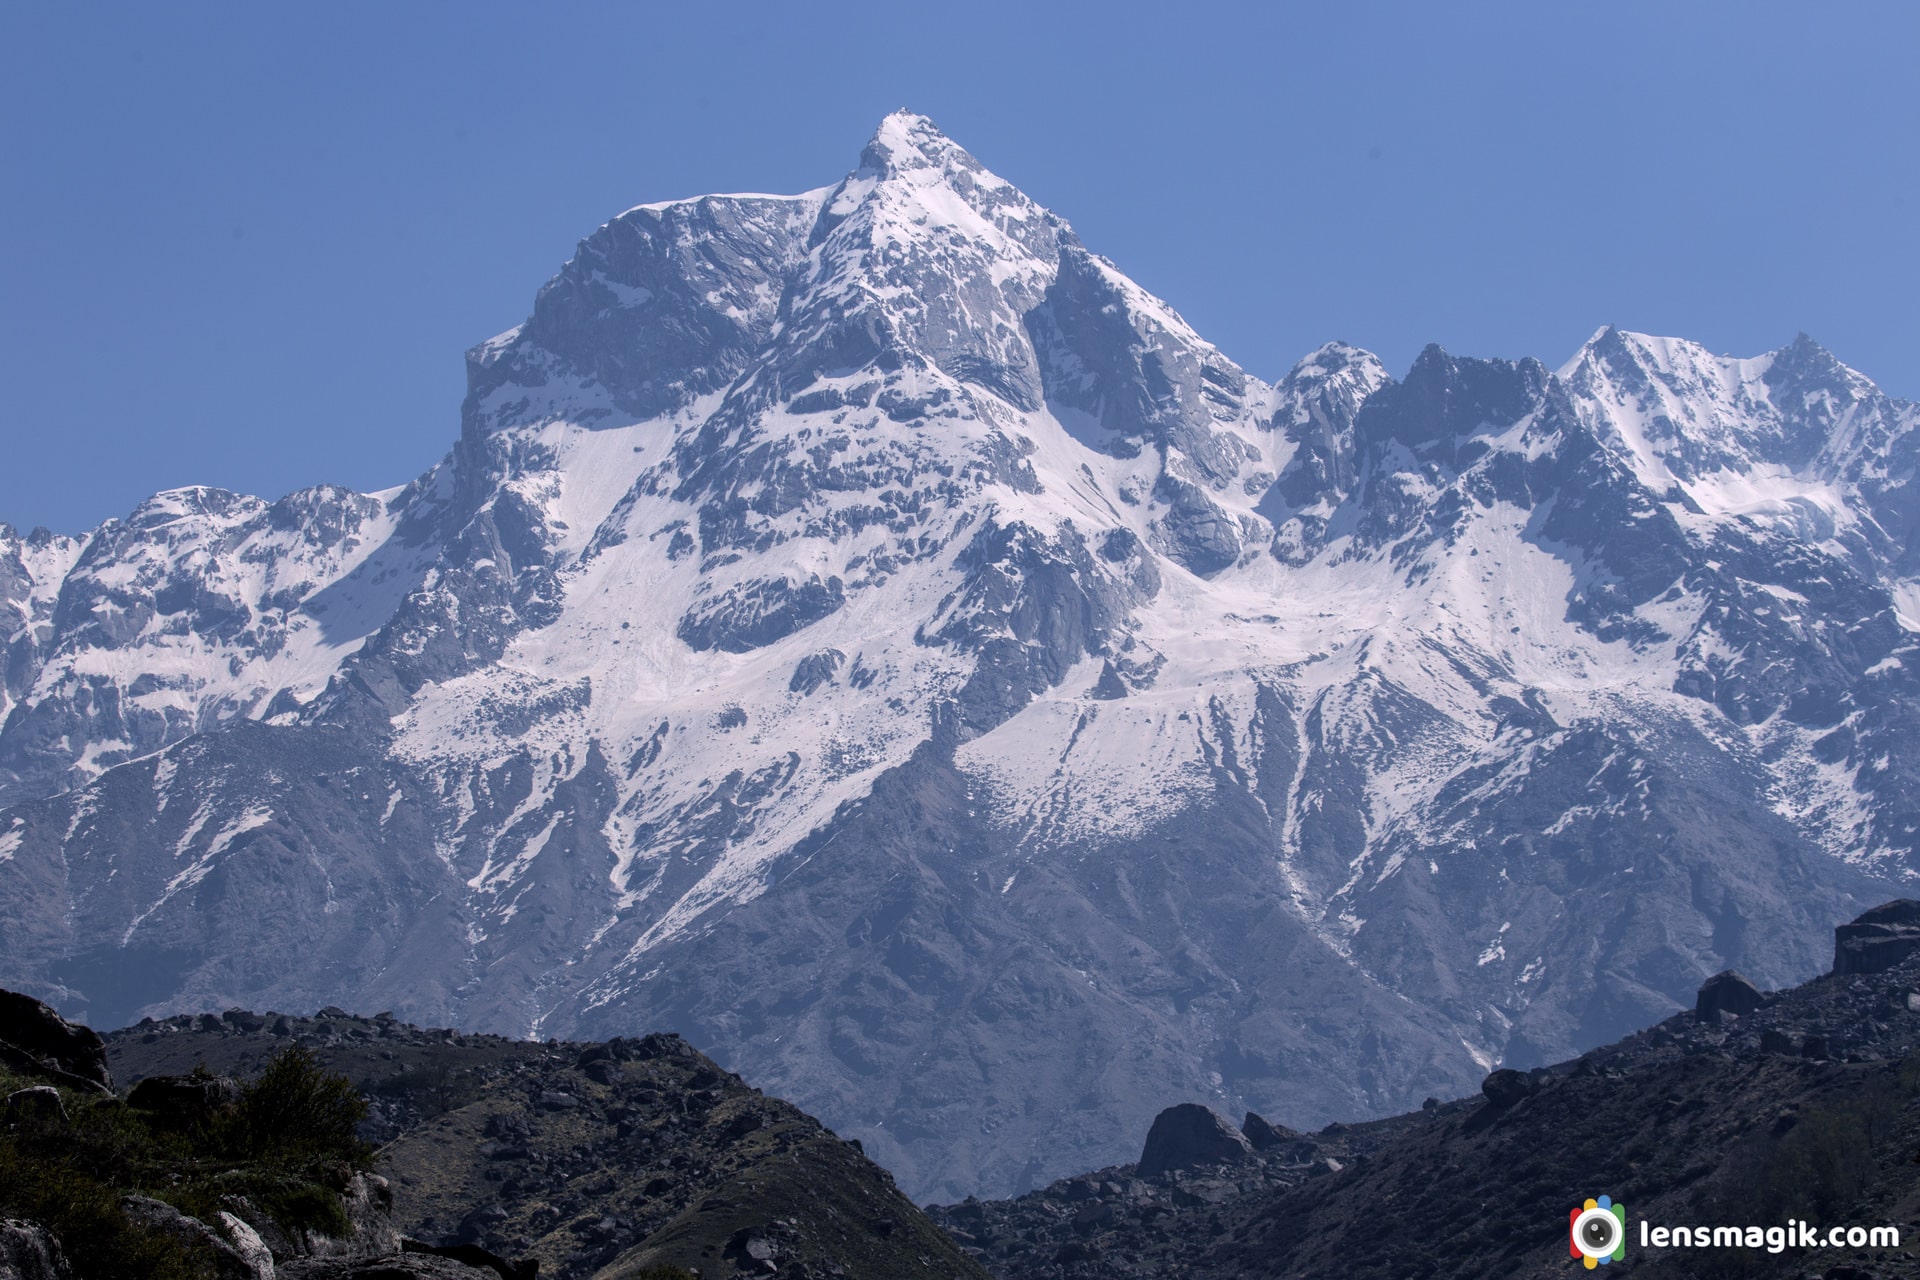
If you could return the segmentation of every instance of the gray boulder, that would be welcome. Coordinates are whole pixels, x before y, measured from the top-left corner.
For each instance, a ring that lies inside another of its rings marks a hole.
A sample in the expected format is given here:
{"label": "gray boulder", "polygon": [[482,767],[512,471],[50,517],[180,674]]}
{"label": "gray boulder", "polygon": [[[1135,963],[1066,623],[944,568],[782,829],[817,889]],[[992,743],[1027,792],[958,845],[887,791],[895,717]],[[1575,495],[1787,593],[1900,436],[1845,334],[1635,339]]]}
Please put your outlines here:
{"label": "gray boulder", "polygon": [[1899,899],[1872,908],[1849,923],[1836,927],[1833,972],[1842,976],[1883,972],[1892,968],[1920,949],[1920,901]]}
{"label": "gray boulder", "polygon": [[[273,1261],[263,1248],[253,1257],[232,1245],[215,1229],[199,1219],[187,1215],[163,1201],[140,1195],[129,1195],[122,1198],[120,1204],[127,1217],[137,1223],[171,1237],[186,1247],[208,1251],[213,1257],[212,1280],[276,1280]],[[251,1243],[258,1244],[258,1237],[254,1236]]]}
{"label": "gray boulder", "polygon": [[1514,1105],[1535,1091],[1536,1085],[1528,1074],[1510,1068],[1503,1068],[1490,1073],[1482,1082],[1482,1092],[1495,1108],[1506,1108]]}
{"label": "gray boulder", "polygon": [[1215,1164],[1242,1159],[1251,1153],[1252,1147],[1247,1138],[1227,1120],[1209,1108],[1199,1104],[1185,1103],[1166,1108],[1156,1117],[1149,1131],[1138,1166],[1139,1175],[1145,1177],[1204,1164]]}
{"label": "gray boulder", "polygon": [[51,1086],[41,1085],[15,1091],[7,1096],[2,1114],[10,1122],[24,1118],[68,1120],[67,1112],[57,1089]]}
{"label": "gray boulder", "polygon": [[250,1229],[277,1263],[299,1255],[300,1251],[293,1239],[273,1218],[244,1196],[229,1194],[221,1198],[223,1223],[230,1215]]}
{"label": "gray boulder", "polygon": [[1248,1111],[1240,1129],[1255,1150],[1264,1150],[1300,1136],[1291,1131],[1273,1125],[1257,1113]]}
{"label": "gray boulder", "polygon": [[1706,980],[1697,993],[1695,1015],[1699,1021],[1711,1021],[1724,1013],[1744,1016],[1757,1010],[1762,1004],[1761,993],[1756,985],[1737,971],[1729,969],[1718,973]]}
{"label": "gray boulder", "polygon": [[0,1063],[30,1073],[48,1076],[74,1087],[88,1087],[111,1093],[113,1085],[102,1038],[89,1027],[67,1021],[45,1003],[20,993],[0,988]]}
{"label": "gray boulder", "polygon": [[1255,1151],[1274,1153],[1294,1163],[1309,1161],[1318,1150],[1317,1145],[1308,1137],[1287,1127],[1274,1125],[1258,1114],[1250,1111],[1246,1115],[1241,1129]]}
{"label": "gray boulder", "polygon": [[246,1221],[230,1212],[220,1211],[218,1216],[222,1229],[234,1249],[262,1280],[275,1280],[275,1261],[271,1250],[261,1235]]}
{"label": "gray boulder", "polygon": [[342,1194],[342,1207],[353,1229],[346,1237],[332,1237],[316,1232],[302,1232],[301,1244],[304,1252],[313,1256],[358,1262],[399,1254],[402,1250],[402,1238],[393,1221],[393,1197],[390,1182],[377,1175],[356,1172],[349,1180]]}
{"label": "gray boulder", "polygon": [[0,1219],[0,1280],[72,1280],[72,1272],[53,1233],[37,1222],[17,1219]]}

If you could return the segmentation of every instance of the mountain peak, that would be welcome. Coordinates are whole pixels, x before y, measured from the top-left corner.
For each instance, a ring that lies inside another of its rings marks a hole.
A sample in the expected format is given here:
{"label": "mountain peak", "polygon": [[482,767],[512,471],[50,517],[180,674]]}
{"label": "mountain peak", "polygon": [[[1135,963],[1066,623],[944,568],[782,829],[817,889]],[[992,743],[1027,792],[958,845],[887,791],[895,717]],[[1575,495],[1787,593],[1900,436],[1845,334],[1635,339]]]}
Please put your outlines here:
{"label": "mountain peak", "polygon": [[1878,395],[1874,386],[1803,333],[1781,349],[1747,358],[1716,354],[1698,342],[1625,331],[1608,325],[1588,340],[1557,374],[1573,395],[1606,406],[1607,434],[1634,459],[1636,469],[1650,486],[1663,491],[1675,481],[1691,486],[1715,472],[1749,473],[1756,467],[1799,471],[1835,449],[1832,433],[1844,428],[1848,407]]}
{"label": "mountain peak", "polygon": [[1861,377],[1842,362],[1820,343],[1801,331],[1791,343],[1771,353],[1767,376],[1770,383],[1777,384],[1787,379],[1812,380],[1827,382],[1853,382]]}
{"label": "mountain peak", "polygon": [[919,170],[937,170],[947,175],[957,172],[980,173],[984,168],[970,153],[946,136],[928,117],[901,108],[885,117],[861,152],[860,175],[885,178],[904,175]]}
{"label": "mountain peak", "polygon": [[1325,343],[1298,361],[1287,376],[1288,380],[1336,374],[1357,367],[1368,369],[1383,367],[1374,352],[1337,340]]}

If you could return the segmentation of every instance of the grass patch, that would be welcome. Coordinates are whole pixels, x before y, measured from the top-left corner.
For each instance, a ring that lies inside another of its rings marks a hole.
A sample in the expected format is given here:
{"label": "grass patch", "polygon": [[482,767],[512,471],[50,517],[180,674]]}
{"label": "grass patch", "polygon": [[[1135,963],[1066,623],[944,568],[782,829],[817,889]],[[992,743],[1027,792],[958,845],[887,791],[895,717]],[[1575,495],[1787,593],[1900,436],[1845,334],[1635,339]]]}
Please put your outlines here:
{"label": "grass patch", "polygon": [[[343,1237],[352,1231],[340,1195],[355,1171],[371,1169],[373,1149],[355,1135],[367,1105],[345,1078],[324,1072],[310,1051],[293,1046],[275,1057],[259,1078],[242,1086],[238,1101],[182,1133],[113,1098],[60,1089],[67,1116],[23,1117],[0,1131],[0,1216],[32,1219],[54,1231],[77,1274],[124,1277],[128,1280],[186,1280],[209,1273],[213,1260],[129,1219],[118,1206],[122,1195],[154,1196],[211,1225],[230,1196],[242,1196],[291,1234],[308,1231]],[[40,1082],[0,1072],[0,1094]]]}

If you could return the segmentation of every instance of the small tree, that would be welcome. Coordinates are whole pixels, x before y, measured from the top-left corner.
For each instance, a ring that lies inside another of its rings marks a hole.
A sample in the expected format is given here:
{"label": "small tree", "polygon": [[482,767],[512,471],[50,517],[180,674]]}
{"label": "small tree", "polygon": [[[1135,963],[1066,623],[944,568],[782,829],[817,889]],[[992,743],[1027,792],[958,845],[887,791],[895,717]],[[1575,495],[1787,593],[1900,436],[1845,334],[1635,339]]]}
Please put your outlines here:
{"label": "small tree", "polygon": [[356,1165],[367,1165],[372,1151],[357,1135],[357,1126],[367,1116],[368,1105],[346,1077],[325,1071],[311,1050],[293,1044],[275,1056],[258,1079],[242,1087],[236,1117],[239,1142],[250,1156],[337,1158]]}

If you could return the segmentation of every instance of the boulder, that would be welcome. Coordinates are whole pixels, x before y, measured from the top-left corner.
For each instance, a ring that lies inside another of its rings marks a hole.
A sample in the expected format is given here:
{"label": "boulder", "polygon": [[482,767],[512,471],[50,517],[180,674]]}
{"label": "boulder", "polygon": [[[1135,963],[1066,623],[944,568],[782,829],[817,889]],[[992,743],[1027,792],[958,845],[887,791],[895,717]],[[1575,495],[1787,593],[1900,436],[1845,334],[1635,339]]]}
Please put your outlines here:
{"label": "boulder", "polygon": [[36,1221],[16,1219],[0,1219],[0,1280],[72,1280],[72,1272],[53,1233]]}
{"label": "boulder", "polygon": [[238,1083],[229,1078],[206,1075],[160,1075],[142,1079],[134,1085],[127,1098],[130,1106],[145,1113],[159,1127],[181,1132],[193,1130],[205,1124],[222,1108],[238,1101],[240,1094]]}
{"label": "boulder", "polygon": [[536,1259],[527,1258],[511,1261],[476,1244],[468,1243],[455,1243],[436,1245],[403,1238],[402,1247],[404,1253],[416,1253],[451,1259],[477,1269],[496,1273],[500,1280],[537,1280],[539,1264]]}
{"label": "boulder", "polygon": [[163,1201],[140,1195],[128,1195],[121,1198],[120,1206],[130,1220],[173,1238],[189,1248],[212,1254],[212,1280],[277,1280],[273,1262],[263,1249],[252,1259],[237,1249],[205,1222],[185,1214]]}
{"label": "boulder", "polygon": [[1213,1164],[1238,1160],[1251,1153],[1252,1147],[1247,1138],[1216,1112],[1200,1104],[1184,1103],[1167,1108],[1158,1115],[1150,1128],[1137,1171],[1144,1177],[1205,1164]]}
{"label": "boulder", "polygon": [[0,1064],[52,1078],[70,1085],[112,1093],[113,1085],[103,1041],[91,1028],[67,1021],[46,1004],[20,993],[0,988]]}
{"label": "boulder", "polygon": [[1892,968],[1920,949],[1920,900],[1899,899],[1872,908],[1849,923],[1836,927],[1833,973],[1841,976],[1884,972]]}
{"label": "boulder", "polygon": [[252,1230],[276,1261],[283,1261],[298,1255],[299,1251],[294,1241],[278,1223],[246,1197],[234,1194],[221,1196],[223,1222],[227,1215],[236,1218]]}
{"label": "boulder", "polygon": [[1762,1001],[1761,994],[1756,985],[1735,970],[1728,969],[1705,980],[1697,993],[1695,1015],[1699,1021],[1711,1022],[1720,1014],[1729,1013],[1744,1017],[1760,1008]]}
{"label": "boulder", "polygon": [[1287,1130],[1274,1126],[1257,1113],[1248,1111],[1240,1129],[1254,1150],[1264,1150],[1298,1136]]}
{"label": "boulder", "polygon": [[1490,1073],[1483,1081],[1482,1092],[1495,1108],[1504,1108],[1512,1106],[1533,1093],[1536,1087],[1535,1082],[1528,1074],[1509,1068],[1503,1068]]}
{"label": "boulder", "polygon": [[381,1258],[402,1252],[402,1238],[394,1224],[392,1215],[393,1197],[390,1183],[383,1177],[366,1173],[353,1173],[342,1192],[341,1203],[352,1229],[346,1237],[331,1237],[315,1231],[302,1232],[301,1243],[304,1251],[312,1256],[358,1261]]}
{"label": "boulder", "polygon": [[220,1211],[218,1216],[222,1230],[234,1249],[262,1280],[275,1280],[275,1261],[271,1250],[261,1235],[246,1221],[230,1212]]}
{"label": "boulder", "polygon": [[1284,1126],[1274,1125],[1255,1112],[1247,1112],[1241,1129],[1254,1150],[1278,1155],[1294,1163],[1303,1163],[1312,1159],[1319,1147],[1305,1135]]}
{"label": "boulder", "polygon": [[68,1121],[68,1115],[58,1090],[52,1086],[42,1085],[14,1091],[7,1096],[2,1113],[8,1122],[31,1118],[42,1121]]}
{"label": "boulder", "polygon": [[1084,1235],[1090,1235],[1111,1225],[1118,1216],[1118,1211],[1110,1203],[1098,1202],[1081,1209],[1072,1216],[1069,1225],[1075,1232]]}

